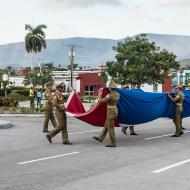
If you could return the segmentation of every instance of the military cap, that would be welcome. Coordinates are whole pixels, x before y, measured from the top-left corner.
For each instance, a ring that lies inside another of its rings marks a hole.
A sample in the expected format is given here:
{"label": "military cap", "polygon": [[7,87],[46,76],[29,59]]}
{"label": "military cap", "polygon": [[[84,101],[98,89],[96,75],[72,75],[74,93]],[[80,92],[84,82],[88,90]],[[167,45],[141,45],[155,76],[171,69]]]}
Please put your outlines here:
{"label": "military cap", "polygon": [[129,85],[124,85],[123,88],[125,89],[129,89]]}
{"label": "military cap", "polygon": [[49,86],[54,84],[50,81],[46,83],[46,86]]}
{"label": "military cap", "polygon": [[112,81],[111,81],[109,85],[110,88],[117,88],[117,84]]}
{"label": "military cap", "polygon": [[56,87],[65,86],[65,83],[64,82],[56,81],[55,84]]}
{"label": "military cap", "polygon": [[177,88],[178,90],[182,90],[184,88],[180,85],[178,85]]}

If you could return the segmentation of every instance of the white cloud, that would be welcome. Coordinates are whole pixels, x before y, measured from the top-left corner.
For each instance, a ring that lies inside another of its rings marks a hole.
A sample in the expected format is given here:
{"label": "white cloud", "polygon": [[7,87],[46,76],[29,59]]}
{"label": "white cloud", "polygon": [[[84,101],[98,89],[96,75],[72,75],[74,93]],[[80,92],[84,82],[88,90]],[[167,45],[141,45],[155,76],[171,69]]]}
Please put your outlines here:
{"label": "white cloud", "polygon": [[65,7],[69,8],[78,7],[92,7],[98,5],[102,5],[117,6],[121,5],[121,1],[119,0],[32,0],[36,3],[37,3],[49,6],[58,7]]}
{"label": "white cloud", "polygon": [[160,4],[163,6],[185,6],[183,7],[187,6],[190,6],[190,0],[160,0]]}

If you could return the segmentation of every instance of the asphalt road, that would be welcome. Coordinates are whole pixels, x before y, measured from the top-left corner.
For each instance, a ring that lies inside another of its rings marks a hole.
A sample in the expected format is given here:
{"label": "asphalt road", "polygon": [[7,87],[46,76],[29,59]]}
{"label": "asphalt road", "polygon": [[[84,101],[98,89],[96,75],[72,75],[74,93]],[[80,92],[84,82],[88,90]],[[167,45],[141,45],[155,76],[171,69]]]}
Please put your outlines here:
{"label": "asphalt road", "polygon": [[[125,135],[121,133],[120,128],[116,128],[117,144],[117,148],[106,148],[105,145],[109,142],[107,137],[103,143],[96,142],[91,136],[97,135],[100,129],[89,125],[73,118],[69,118],[68,123],[70,140],[75,144],[73,146],[61,145],[61,135],[56,136],[53,140],[53,144],[48,143],[42,131],[43,118],[37,117],[30,118],[24,117],[6,117],[5,119],[11,121],[15,126],[8,129],[0,129],[0,190],[117,190],[190,190],[190,133],[188,132],[179,138],[171,138],[169,134],[174,132],[173,124],[171,120],[161,119],[141,125],[136,126],[136,131],[141,135],[137,136]],[[190,132],[190,117],[183,120],[183,124]]]}

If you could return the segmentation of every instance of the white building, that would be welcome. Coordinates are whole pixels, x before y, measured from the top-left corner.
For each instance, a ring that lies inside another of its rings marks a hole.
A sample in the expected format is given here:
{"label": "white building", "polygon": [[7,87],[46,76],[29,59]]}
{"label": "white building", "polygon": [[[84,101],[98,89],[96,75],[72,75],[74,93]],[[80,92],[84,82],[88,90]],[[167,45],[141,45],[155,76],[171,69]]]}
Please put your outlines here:
{"label": "white building", "polygon": [[[54,71],[52,72],[53,76],[53,79],[56,83],[57,81],[61,82],[64,82],[66,85],[66,89],[70,91],[71,87],[71,75],[70,70],[66,71]],[[74,70],[73,73],[73,88],[80,92],[81,85],[80,83],[80,79],[78,78],[79,74],[92,73],[99,73],[102,71],[100,70]],[[146,84],[141,85],[141,87],[142,91],[150,92],[162,92],[162,84],[156,84],[152,85]],[[11,86],[19,86],[23,87],[24,86],[23,82],[24,80],[24,76],[10,76],[9,79],[10,83],[11,81]]]}
{"label": "white building", "polygon": [[23,80],[24,82],[24,76],[9,76],[9,81],[12,87],[13,86],[17,86],[24,87]]}

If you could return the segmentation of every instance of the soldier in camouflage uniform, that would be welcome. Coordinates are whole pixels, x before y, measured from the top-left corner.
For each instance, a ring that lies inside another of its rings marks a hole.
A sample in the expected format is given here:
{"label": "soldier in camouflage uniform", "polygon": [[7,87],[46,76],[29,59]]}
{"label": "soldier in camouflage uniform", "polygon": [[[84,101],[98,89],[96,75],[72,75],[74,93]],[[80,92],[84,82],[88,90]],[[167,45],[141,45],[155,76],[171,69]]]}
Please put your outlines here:
{"label": "soldier in camouflage uniform", "polygon": [[49,132],[48,129],[48,125],[50,119],[51,121],[51,122],[54,128],[56,127],[56,123],[55,118],[53,112],[53,104],[52,100],[53,100],[52,88],[53,84],[50,82],[49,81],[46,85],[47,87],[44,95],[46,99],[45,106],[45,116],[44,120],[43,131],[44,133],[48,133]]}
{"label": "soldier in camouflage uniform", "polygon": [[108,131],[109,134],[110,144],[106,145],[106,147],[115,147],[116,145],[115,135],[114,126],[114,119],[116,119],[118,115],[118,111],[117,104],[119,100],[120,96],[115,90],[113,89],[117,87],[115,83],[114,82],[110,82],[109,87],[110,92],[106,97],[102,98],[101,97],[102,92],[100,90],[99,95],[99,101],[100,103],[107,102],[107,114],[106,121],[104,127],[102,131],[98,137],[94,136],[93,138],[98,141],[101,142],[103,141]]}
{"label": "soldier in camouflage uniform", "polygon": [[64,97],[62,94],[62,91],[63,93],[65,89],[65,85],[62,81],[62,83],[58,83],[56,86],[56,91],[53,96],[53,102],[54,110],[53,110],[56,122],[56,127],[46,135],[47,140],[51,143],[52,143],[51,139],[55,136],[61,131],[62,131],[62,143],[67,145],[71,145],[73,143],[70,143],[68,139],[67,124],[67,120],[66,116],[64,102],[65,104]]}

